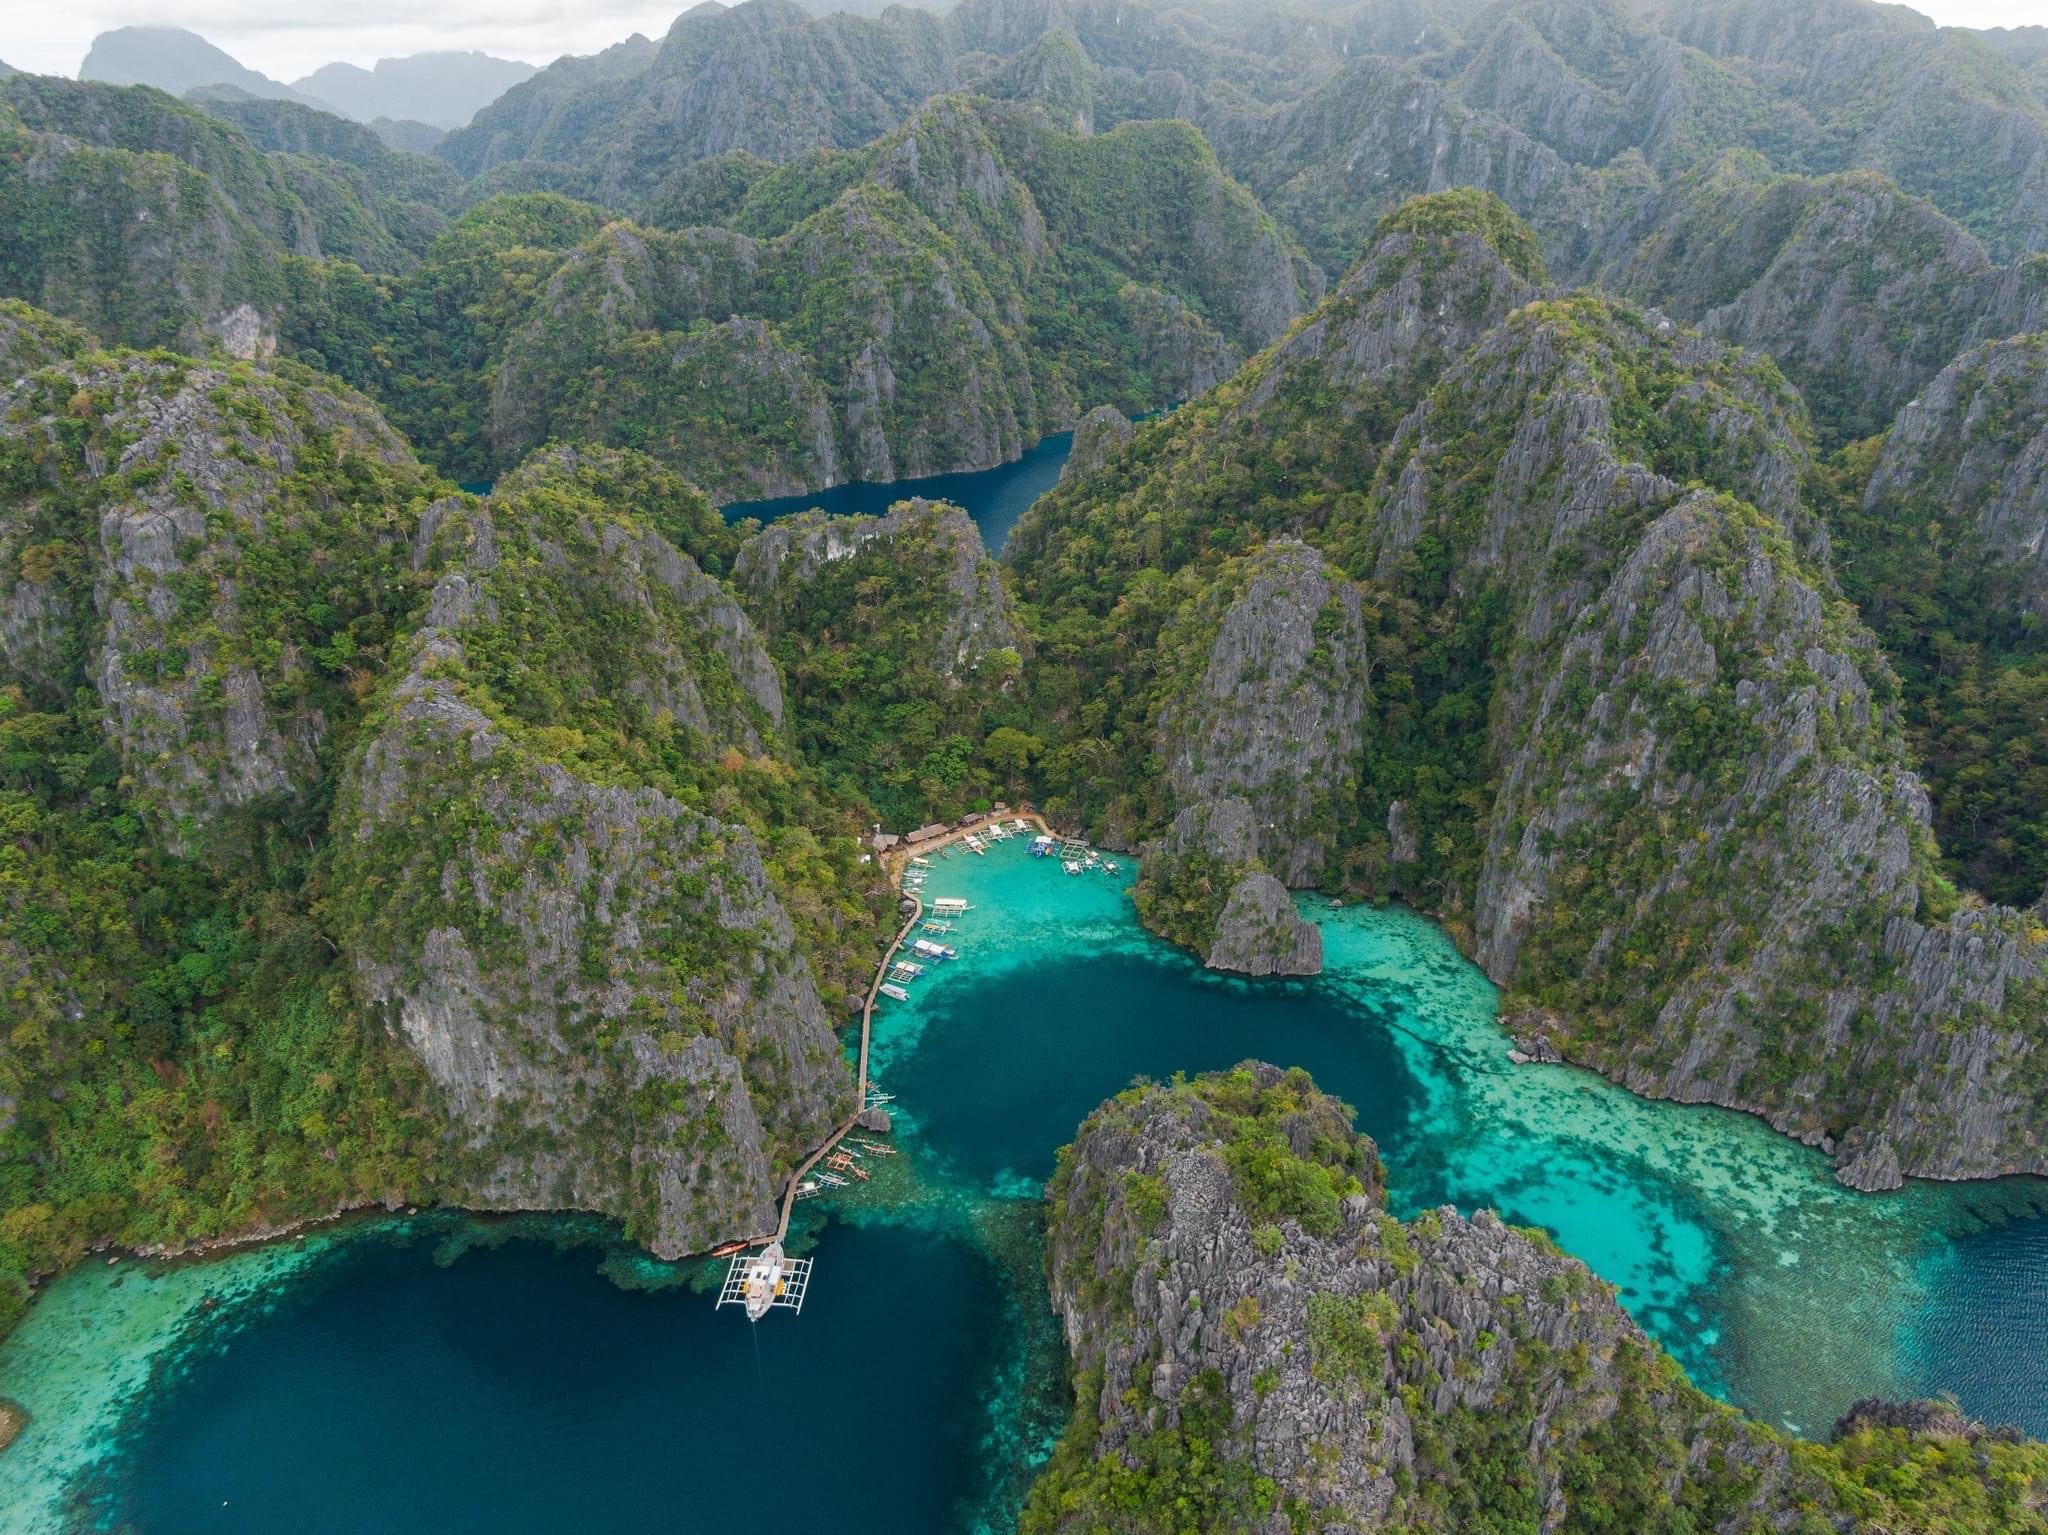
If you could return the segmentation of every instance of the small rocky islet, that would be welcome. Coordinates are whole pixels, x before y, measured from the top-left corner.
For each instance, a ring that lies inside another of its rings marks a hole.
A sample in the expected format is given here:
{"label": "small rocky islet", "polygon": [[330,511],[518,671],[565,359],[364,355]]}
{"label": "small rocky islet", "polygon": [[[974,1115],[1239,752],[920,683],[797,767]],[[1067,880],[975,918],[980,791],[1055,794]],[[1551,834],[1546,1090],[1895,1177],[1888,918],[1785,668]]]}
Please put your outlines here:
{"label": "small rocky islet", "polygon": [[[870,836],[1029,797],[1053,823],[1136,857],[1143,923],[1222,972],[1309,979],[1329,958],[1297,891],[1425,910],[1495,985],[1526,1044],[1647,1097],[1740,1110],[1822,1153],[1850,1189],[2048,1174],[2048,783],[2041,645],[2047,99],[2024,39],[1936,30],[1881,6],[1445,5],[1391,24],[966,0],[953,13],[815,18],[782,0],[756,0],[534,75],[420,155],[304,103],[0,75],[0,641],[0,965],[10,1016],[0,1068],[0,1328],[89,1252],[197,1244],[374,1204],[593,1211],[665,1258],[752,1233],[853,1092],[841,1041],[897,907]],[[1938,1411],[1869,1408],[1820,1448],[1705,1410],[1615,1313],[1537,1340],[1602,1356],[1570,1380],[1510,1328],[1480,1350],[1455,1299],[1354,1250],[1329,1281],[1359,1314],[1322,1317],[1364,1361],[1345,1382],[1280,1370],[1290,1413],[1353,1423],[1320,1483],[1239,1393],[1230,1338],[1181,1316],[1140,1391],[1152,1341],[1068,1308],[1079,1376],[1117,1356],[1129,1386],[1082,1409],[1026,1521],[1077,1526],[1201,1462],[1205,1521],[1522,1519],[1791,1525],[1940,1517],[1988,1530],[2039,1521],[2035,1451]],[[959,507],[913,499],[876,517],[728,521],[716,505],[1000,465],[1072,428],[1067,469],[993,555]],[[1478,1216],[1422,1243],[1449,1270],[1556,1277]],[[1431,1450],[1541,1422],[1556,1443],[1477,1491]],[[1182,1160],[1272,1152],[1259,1108],[1246,1126],[1204,1122]],[[1913,1507],[1884,1508],[1881,1466],[1969,1461]],[[1322,1242],[1383,1230],[1362,1172]],[[1307,1084],[1251,1073],[1307,1136],[1323,1119]],[[1313,1184],[1329,1160],[1291,1141],[1273,1176]],[[1117,1262],[1141,1261],[1160,1229],[1131,1217]]]}

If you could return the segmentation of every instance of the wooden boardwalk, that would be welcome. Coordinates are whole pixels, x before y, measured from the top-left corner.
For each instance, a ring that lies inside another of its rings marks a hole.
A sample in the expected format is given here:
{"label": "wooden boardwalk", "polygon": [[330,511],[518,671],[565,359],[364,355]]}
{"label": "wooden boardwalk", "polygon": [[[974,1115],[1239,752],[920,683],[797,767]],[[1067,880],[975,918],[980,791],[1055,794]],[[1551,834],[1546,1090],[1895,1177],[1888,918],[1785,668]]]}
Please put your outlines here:
{"label": "wooden boardwalk", "polygon": [[[880,959],[863,1006],[854,1110],[791,1172],[783,1194],[779,1224],[775,1232],[748,1239],[748,1246],[786,1240],[799,1187],[807,1174],[855,1127],[856,1120],[867,1105],[870,1044],[874,1011],[879,991],[900,949],[926,912],[921,897],[909,894],[913,909]],[[923,856],[967,837],[993,821],[1012,822],[1020,820],[1037,827],[1041,833],[1051,830],[1036,811],[1024,810],[993,816],[913,848],[903,847],[882,855],[882,867],[899,890],[903,870],[912,856]]]}
{"label": "wooden boardwalk", "polygon": [[798,1190],[806,1174],[850,1132],[867,1103],[869,1056],[874,1008],[879,990],[898,951],[924,914],[923,902],[917,896],[910,896],[914,908],[883,956],[867,993],[863,1009],[855,1102],[852,1113],[793,1171],[785,1188],[777,1231],[770,1237],[755,1239],[760,1242],[783,1241],[787,1236]]}

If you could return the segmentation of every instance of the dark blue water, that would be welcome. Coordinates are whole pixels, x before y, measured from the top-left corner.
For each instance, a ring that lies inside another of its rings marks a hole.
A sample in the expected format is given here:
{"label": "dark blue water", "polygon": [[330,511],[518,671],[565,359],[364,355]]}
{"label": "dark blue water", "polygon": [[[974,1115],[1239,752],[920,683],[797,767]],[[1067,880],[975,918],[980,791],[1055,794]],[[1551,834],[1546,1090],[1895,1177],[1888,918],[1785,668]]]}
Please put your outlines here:
{"label": "dark blue water", "polygon": [[[1912,1329],[1908,1349],[1917,1363],[1920,1389],[1926,1393],[1953,1392],[1972,1414],[1994,1424],[2016,1424],[2037,1437],[2048,1436],[2048,1359],[2041,1355],[2041,1318],[2048,1313],[2048,1195],[2043,1195],[2032,1218],[2010,1219],[2002,1209],[1987,1210],[1985,1227],[1955,1237],[1926,1262],[1922,1278],[1930,1299]],[[1953,1303],[1958,1295],[1970,1298],[1966,1306]]]}
{"label": "dark blue water", "polygon": [[169,1390],[175,1408],[142,1420],[117,1508],[150,1535],[237,1531],[332,1535],[417,1532],[724,1531],[763,1522],[803,1530],[948,1528],[985,1479],[976,1453],[1006,1298],[990,1263],[964,1244],[924,1230],[837,1228],[826,1233],[818,1257],[834,1281],[814,1289],[798,1322],[751,1328],[697,1294],[624,1290],[598,1270],[604,1252],[521,1240],[438,1266],[433,1241],[361,1240],[283,1293],[276,1311],[182,1361]]}
{"label": "dark blue water", "polygon": [[983,471],[947,474],[886,483],[854,482],[809,494],[728,505],[722,510],[729,521],[751,516],[765,522],[815,507],[833,515],[883,515],[895,502],[914,497],[948,500],[964,508],[982,532],[984,543],[992,554],[1000,552],[1009,532],[1030,505],[1056,483],[1072,447],[1072,433],[1062,433],[1044,438],[1015,462]]}
{"label": "dark blue water", "polygon": [[[1361,1028],[1360,1010],[1319,985],[1247,982],[1208,973],[1161,945],[1155,953],[1118,953],[992,973],[972,984],[931,991],[917,1050],[889,1069],[888,1086],[915,1109],[924,1140],[969,1185],[1022,1194],[1033,1191],[1052,1173],[1055,1151],[1102,1101],[1141,1075],[1159,1080],[1234,1066],[1251,1055],[1307,1069],[1319,1085],[1357,1110],[1357,1122],[1391,1155],[1406,1130],[1417,1084],[1385,1031]],[[1047,1049],[1048,1019],[1061,1019],[1058,1049]]]}
{"label": "dark blue water", "polygon": [[[802,1314],[749,1327],[614,1239],[592,1247],[594,1223],[532,1219],[491,1231],[580,1233],[578,1246],[519,1240],[440,1264],[441,1244],[370,1227],[299,1266],[273,1248],[152,1278],[87,1265],[57,1283],[0,1356],[0,1386],[39,1413],[37,1427],[0,1462],[0,1535],[53,1528],[8,1506],[53,1507],[79,1484],[50,1446],[114,1452],[85,1474],[109,1525],[144,1531],[722,1530],[742,1520],[918,1532],[1005,1531],[1064,1414],[1063,1344],[1043,1296],[1040,1183],[1082,1117],[1136,1076],[1226,1067],[1250,1055],[1308,1068],[1379,1143],[1400,1214],[1443,1201],[1543,1227],[1602,1276],[1700,1383],[1786,1426],[1817,1435],[1857,1396],[1956,1392],[1968,1412],[2048,1432],[2048,1184],[1925,1185],[1874,1198],[1840,1189],[1820,1158],[1744,1116],[1637,1099],[1583,1072],[1509,1065],[1490,988],[1432,925],[1411,913],[1316,907],[1330,970],[1315,982],[1255,982],[1215,976],[1136,928],[1121,878],[1070,878],[1011,844],[986,857],[937,859],[926,892],[973,903],[949,940],[962,950],[877,1017],[873,1060],[898,1109],[898,1156],[812,1221],[819,1275]],[[185,1347],[168,1294],[247,1269],[256,1302]],[[83,1388],[142,1347],[159,1361],[139,1410]],[[418,1222],[429,1232],[472,1231],[459,1216]]]}

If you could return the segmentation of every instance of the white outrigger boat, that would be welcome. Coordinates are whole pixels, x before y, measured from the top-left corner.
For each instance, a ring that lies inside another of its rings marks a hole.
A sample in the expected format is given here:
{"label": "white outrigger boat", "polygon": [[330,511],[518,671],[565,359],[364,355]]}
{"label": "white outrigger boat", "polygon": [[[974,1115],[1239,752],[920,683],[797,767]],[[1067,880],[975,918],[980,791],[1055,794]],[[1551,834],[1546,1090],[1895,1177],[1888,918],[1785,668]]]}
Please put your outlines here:
{"label": "white outrigger boat", "polygon": [[879,989],[880,994],[896,1001],[905,1002],[909,1001],[909,994],[902,986],[891,983],[884,983]]}
{"label": "white outrigger boat", "polygon": [[734,1256],[716,1305],[742,1305],[749,1320],[757,1322],[773,1308],[780,1307],[800,1312],[808,1283],[812,1260],[788,1258],[780,1242],[772,1242],[758,1254]]}
{"label": "white outrigger boat", "polygon": [[932,911],[941,918],[958,916],[970,909],[967,901],[959,898],[939,898],[932,903]]}
{"label": "white outrigger boat", "polygon": [[912,950],[922,958],[934,961],[944,961],[958,958],[958,950],[925,938],[915,938],[911,944]]}

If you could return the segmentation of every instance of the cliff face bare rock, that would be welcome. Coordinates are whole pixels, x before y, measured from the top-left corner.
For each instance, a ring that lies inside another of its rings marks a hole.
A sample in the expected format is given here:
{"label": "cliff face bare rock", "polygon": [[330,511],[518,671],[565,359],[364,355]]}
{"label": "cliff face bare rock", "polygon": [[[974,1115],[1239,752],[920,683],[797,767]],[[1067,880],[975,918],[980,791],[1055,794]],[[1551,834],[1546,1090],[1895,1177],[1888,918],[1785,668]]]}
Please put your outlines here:
{"label": "cliff face bare rock", "polygon": [[750,623],[722,588],[608,490],[618,472],[605,457],[558,453],[511,476],[486,504],[448,503],[423,524],[417,558],[436,583],[408,659],[373,710],[337,810],[343,925],[358,987],[412,1047],[441,1091],[458,1136],[467,1199],[492,1208],[585,1208],[617,1215],[657,1253],[671,1256],[772,1227],[780,1176],[845,1107],[850,1083],[806,959],[750,830],[682,803],[697,781],[766,751],[783,713],[778,678]]}
{"label": "cliff face bare rock", "polygon": [[[164,844],[186,856],[223,855],[222,822],[241,808],[300,800],[315,780],[329,721],[313,652],[361,619],[381,626],[402,596],[395,581],[426,484],[402,442],[363,399],[340,388],[248,367],[208,367],[167,359],[85,352],[21,379],[0,398],[0,434],[23,481],[0,519],[0,656],[36,689],[58,690],[81,662],[100,698],[104,727]],[[64,594],[79,587],[63,567],[76,560],[92,570],[89,607]],[[336,464],[358,466],[358,500],[344,499],[331,472]]]}
{"label": "cliff face bare rock", "polygon": [[[1934,857],[1926,795],[1908,766],[1890,671],[1818,560],[1825,546],[1797,502],[1800,455],[1783,385],[1656,322],[1575,305],[1529,309],[1470,353],[1401,431],[1417,451],[1382,463],[1381,565],[1427,533],[1462,548],[1449,591],[1468,600],[1516,571],[1515,637],[1488,733],[1496,783],[1473,903],[1476,957],[1500,983],[1560,1007],[1566,1053],[1610,1072],[1639,1092],[1748,1107],[1794,1135],[1891,1141],[1903,1170],[1950,1177],[2044,1166],[2038,1059],[2042,956],[2023,919],[2007,911],[1925,920]],[[1696,444],[1684,460],[1723,489],[1687,492],[1654,465],[1678,438],[1637,416],[1626,430],[1617,404],[1667,368],[1662,414]],[[1444,492],[1477,467],[1464,453],[1480,441],[1490,492],[1476,508]]]}
{"label": "cliff face bare rock", "polygon": [[1217,923],[1216,934],[1204,959],[1207,967],[1255,976],[1306,976],[1320,974],[1322,967],[1322,943],[1319,929],[1298,916],[1286,887],[1270,874],[1255,871],[1240,876],[1232,889]]}
{"label": "cliff face bare rock", "polygon": [[[1488,1211],[1466,1219],[1447,1207],[1402,1225],[1384,1212],[1376,1152],[1303,1074],[1252,1064],[1172,1088],[1142,1086],[1100,1108],[1062,1155],[1050,1189],[1049,1276],[1075,1367],[1077,1404],[1069,1434],[1035,1491],[1025,1519],[1029,1530],[1091,1529],[1101,1510],[1145,1485],[1146,1468],[1195,1457],[1178,1492],[1205,1500],[1226,1527],[1274,1534],[1291,1529],[1458,1530],[1481,1512],[1539,1528],[1656,1528],[1660,1509],[1680,1500],[1713,1528],[1827,1502],[1823,1487],[1771,1433],[1692,1389],[1590,1273],[1539,1236],[1508,1229]],[[1590,1453],[1607,1473],[1583,1478],[1567,1469]]]}
{"label": "cliff face bare rock", "polygon": [[1871,171],[1816,178],[1774,175],[1759,156],[1727,154],[1706,164],[1668,190],[1627,257],[1605,279],[1617,291],[1660,307],[1716,336],[1772,355],[1801,389],[1818,423],[1837,439],[1871,436],[1964,347],[1975,341],[2029,329],[2048,321],[2048,285],[2029,277],[2025,262],[2001,270],[1978,240],[1934,207]]}
{"label": "cliff face bare rock", "polygon": [[1203,658],[1168,695],[1161,711],[1158,750],[1177,807],[1238,799],[1250,808],[1255,856],[1286,885],[1308,884],[1330,854],[1339,804],[1349,801],[1357,771],[1369,688],[1367,643],[1358,590],[1308,545],[1284,540],[1270,544],[1212,589],[1192,626],[1212,635],[1205,648],[1194,637],[1171,636],[1168,645],[1190,644]]}
{"label": "cliff face bare rock", "polygon": [[[1518,249],[1511,217],[1470,195],[1411,204],[1314,316],[1209,398],[1156,425],[1033,509],[1008,546],[1022,600],[1059,620],[1068,664],[1099,667],[1097,691],[1136,699],[1115,724],[1126,733],[1149,700],[1154,756],[1129,768],[1142,790],[1111,801],[1078,774],[1045,800],[1057,814],[1079,802],[1105,827],[1149,823],[1165,832],[1138,891],[1147,923],[1203,953],[1247,868],[1407,893],[1438,912],[1515,1004],[1552,1009],[1556,1047],[1645,1093],[1741,1107],[1806,1140],[1843,1147],[1845,1177],[1983,1176],[2048,1167],[2041,1096],[2044,951],[2038,924],[2015,910],[1961,907],[1940,871],[1927,794],[1912,769],[1897,677],[1832,575],[1829,531],[1803,498],[1814,471],[1802,402],[1773,364],[1611,299],[1533,297],[1502,252]],[[1265,649],[1227,647],[1246,683],[1233,699],[1200,622],[1242,547],[1307,548],[1354,579],[1371,646],[1327,720],[1340,729],[1297,748],[1329,806],[1289,804],[1261,779],[1260,721],[1288,721],[1298,684],[1276,642],[1293,628],[1271,612],[1254,625]],[[2005,363],[2001,438],[1962,484],[2009,487],[2013,503],[1962,491],[2008,520],[2028,499],[2033,406]],[[1246,473],[1244,422],[1285,471]],[[1084,689],[1051,687],[1078,720],[1103,717]],[[1974,434],[1946,433],[1959,462]]]}

